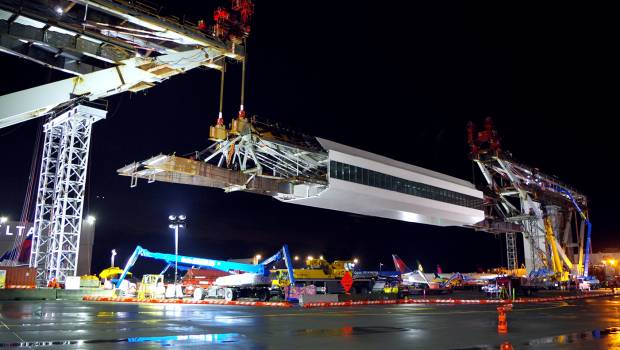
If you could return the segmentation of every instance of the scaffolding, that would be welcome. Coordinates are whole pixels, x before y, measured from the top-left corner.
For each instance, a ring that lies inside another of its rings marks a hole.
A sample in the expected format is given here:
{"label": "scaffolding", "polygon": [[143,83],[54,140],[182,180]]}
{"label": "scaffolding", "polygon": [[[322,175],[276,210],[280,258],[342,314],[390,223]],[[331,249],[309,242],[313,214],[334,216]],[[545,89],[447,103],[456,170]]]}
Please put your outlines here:
{"label": "scaffolding", "polygon": [[514,232],[507,232],[506,235],[507,260],[507,268],[512,271],[516,270],[518,267],[517,255],[516,236]]}
{"label": "scaffolding", "polygon": [[60,282],[64,282],[67,276],[76,276],[85,189],[92,124],[106,117],[105,107],[80,104],[64,109],[44,125],[45,140],[43,147],[42,165],[40,171],[34,222],[35,227],[29,265],[37,268],[37,281],[39,285],[44,285],[53,278]]}

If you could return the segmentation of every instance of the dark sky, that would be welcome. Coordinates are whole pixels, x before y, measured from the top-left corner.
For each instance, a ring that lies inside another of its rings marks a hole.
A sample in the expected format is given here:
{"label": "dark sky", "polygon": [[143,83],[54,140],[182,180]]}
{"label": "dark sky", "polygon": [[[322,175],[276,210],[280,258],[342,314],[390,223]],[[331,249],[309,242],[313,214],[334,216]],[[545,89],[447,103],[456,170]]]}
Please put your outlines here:
{"label": "dark sky", "polygon": [[[563,4],[524,6],[494,3],[416,4],[349,1],[258,1],[249,46],[248,80],[246,110],[252,114],[286,123],[301,131],[472,181],[472,164],[467,158],[465,126],[468,120],[482,121],[487,115],[493,116],[505,145],[519,160],[554,175],[589,195],[594,249],[619,246],[616,219],[619,208],[614,170],[620,148],[614,124],[618,109],[610,103],[617,98],[618,58],[610,9]],[[270,254],[287,242],[295,255],[322,254],[329,259],[359,257],[366,268],[375,268],[379,261],[391,265],[390,254],[397,253],[412,265],[419,258],[428,269],[438,264],[451,271],[497,266],[505,260],[500,239],[493,235],[460,228],[441,228],[283,204],[268,197],[242,193],[224,194],[221,190],[170,184],[141,182],[137,188],[129,189],[129,179],[115,175],[120,166],[161,153],[184,153],[205,148],[209,126],[217,117],[219,72],[199,70],[174,78],[142,94],[113,96],[108,118],[94,125],[86,212],[97,216],[93,266],[95,272],[108,265],[110,249],[116,248],[123,262],[137,243],[154,251],[173,251],[173,236],[167,226],[168,213],[186,213],[191,221],[180,239],[181,254],[215,258],[246,257],[257,253]],[[0,148],[3,161],[0,188],[0,213],[19,218],[39,121],[32,121],[0,131]],[[39,65],[2,55],[0,64],[15,74],[0,83],[2,94],[46,83],[50,72]],[[228,122],[238,109],[239,65],[231,65],[227,80],[225,117]],[[210,18],[211,9],[186,0],[185,12]],[[65,78],[61,73],[51,72],[51,80]],[[475,182],[483,180],[476,169]]]}

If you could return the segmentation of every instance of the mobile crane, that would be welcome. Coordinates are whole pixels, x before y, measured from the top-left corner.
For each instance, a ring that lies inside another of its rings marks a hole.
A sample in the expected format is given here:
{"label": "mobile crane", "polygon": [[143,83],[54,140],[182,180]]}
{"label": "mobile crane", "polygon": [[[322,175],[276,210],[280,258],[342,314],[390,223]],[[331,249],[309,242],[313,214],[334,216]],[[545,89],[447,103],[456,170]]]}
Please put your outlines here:
{"label": "mobile crane", "polygon": [[[322,258],[313,258],[309,257],[306,261],[306,268],[300,268],[292,269],[293,279],[297,282],[298,286],[316,285],[318,291],[326,293],[333,293],[342,292],[343,289],[339,282],[344,276],[346,272],[354,273],[355,263],[351,260],[336,260],[331,263]],[[291,284],[290,276],[291,270],[278,269],[272,271],[272,285],[283,288]]]}
{"label": "mobile crane", "polygon": [[120,289],[121,284],[139,257],[144,257],[163,261],[167,264],[163,271],[165,271],[176,262],[181,269],[195,267],[208,268],[231,273],[231,275],[217,278],[214,284],[205,290],[197,287],[194,293],[194,299],[203,299],[204,297],[223,298],[228,301],[235,300],[241,297],[253,297],[265,301],[269,300],[272,295],[282,295],[284,291],[280,288],[272,289],[268,266],[283,259],[290,276],[289,277],[290,285],[295,285],[295,281],[288,246],[284,245],[276,254],[255,265],[235,262],[185,256],[163,253],[152,252],[140,246],[136,248],[128,260],[122,273],[115,286]]}

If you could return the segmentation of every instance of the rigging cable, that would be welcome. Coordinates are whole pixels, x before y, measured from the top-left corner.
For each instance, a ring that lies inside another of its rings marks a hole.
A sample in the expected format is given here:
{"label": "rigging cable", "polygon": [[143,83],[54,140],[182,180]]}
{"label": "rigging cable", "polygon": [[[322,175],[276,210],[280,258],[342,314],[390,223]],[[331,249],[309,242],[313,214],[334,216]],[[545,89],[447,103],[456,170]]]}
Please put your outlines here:
{"label": "rigging cable", "polygon": [[224,58],[223,61],[221,75],[220,87],[219,106],[219,112],[218,114],[217,125],[222,125],[224,124],[223,115],[223,107],[224,99],[223,101],[224,91],[225,76],[226,66],[226,61]]}
{"label": "rigging cable", "polygon": [[[244,106],[245,92],[246,69],[247,54],[246,55],[243,59],[242,64],[241,90],[240,105],[239,117],[244,118],[245,116]],[[247,50],[247,44],[245,40],[244,41],[244,46]]]}

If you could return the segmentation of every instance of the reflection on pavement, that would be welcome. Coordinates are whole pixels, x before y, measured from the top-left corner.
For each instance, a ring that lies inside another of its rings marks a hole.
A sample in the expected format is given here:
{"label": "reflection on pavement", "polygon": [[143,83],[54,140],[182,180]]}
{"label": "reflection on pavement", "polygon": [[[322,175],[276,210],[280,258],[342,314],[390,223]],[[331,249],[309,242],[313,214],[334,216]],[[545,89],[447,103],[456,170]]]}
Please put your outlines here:
{"label": "reflection on pavement", "polygon": [[240,334],[236,333],[220,333],[218,334],[205,334],[183,335],[160,336],[148,337],[135,337],[119,339],[74,340],[38,341],[4,343],[0,343],[0,348],[5,347],[21,347],[28,348],[58,346],[112,343],[155,343],[164,346],[177,345],[178,342],[184,344],[191,343],[192,345],[201,344],[207,345],[210,344],[229,344],[239,342],[241,338]]}

